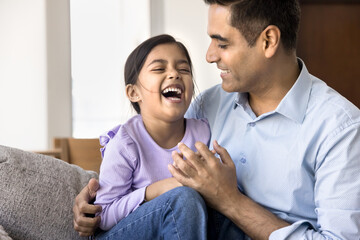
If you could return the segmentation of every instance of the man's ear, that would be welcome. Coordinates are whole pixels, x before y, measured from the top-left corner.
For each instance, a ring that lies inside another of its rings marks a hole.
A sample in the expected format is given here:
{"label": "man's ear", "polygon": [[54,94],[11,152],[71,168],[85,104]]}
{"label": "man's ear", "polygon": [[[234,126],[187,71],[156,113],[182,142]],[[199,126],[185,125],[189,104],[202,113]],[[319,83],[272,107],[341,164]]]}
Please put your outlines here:
{"label": "man's ear", "polygon": [[280,43],[281,32],[280,31],[278,27],[274,25],[270,25],[261,33],[260,37],[262,41],[262,49],[264,52],[266,58],[270,58],[275,55],[276,52],[279,47]]}
{"label": "man's ear", "polygon": [[139,95],[138,90],[136,86],[131,84],[127,84],[125,89],[126,93],[126,94],[128,98],[131,102],[140,102],[141,100],[140,93]]}

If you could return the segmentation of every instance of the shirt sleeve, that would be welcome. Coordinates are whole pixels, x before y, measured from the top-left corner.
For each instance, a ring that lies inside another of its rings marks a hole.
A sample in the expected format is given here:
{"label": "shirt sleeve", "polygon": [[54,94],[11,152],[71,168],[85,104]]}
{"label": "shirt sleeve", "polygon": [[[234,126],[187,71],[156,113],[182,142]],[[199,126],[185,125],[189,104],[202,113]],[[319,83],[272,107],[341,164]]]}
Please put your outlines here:
{"label": "shirt sleeve", "polygon": [[359,239],[360,233],[360,140],[360,123],[348,123],[347,126],[343,126],[335,130],[327,139],[319,151],[318,158],[315,168],[315,174],[314,199],[316,207],[315,211],[317,215],[317,226],[312,226],[306,221],[299,221],[294,223],[290,226],[274,231],[269,238],[270,240],[285,239],[301,239],[305,240],[330,239]]}
{"label": "shirt sleeve", "polygon": [[137,208],[144,201],[146,186],[138,189],[132,189],[132,176],[137,164],[136,149],[135,145],[127,135],[118,133],[106,143],[106,146],[102,149],[103,159],[100,169],[100,173],[99,178],[100,188],[97,194],[95,204],[102,206],[100,229],[108,230],[117,224],[120,220],[124,218]]}

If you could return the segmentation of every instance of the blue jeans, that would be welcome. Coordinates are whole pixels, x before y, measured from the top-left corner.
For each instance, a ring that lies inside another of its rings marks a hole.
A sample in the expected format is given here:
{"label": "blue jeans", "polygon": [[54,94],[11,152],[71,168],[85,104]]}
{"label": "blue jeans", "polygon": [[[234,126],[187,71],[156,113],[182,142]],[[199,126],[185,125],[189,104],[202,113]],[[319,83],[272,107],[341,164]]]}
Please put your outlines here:
{"label": "blue jeans", "polygon": [[210,208],[208,208],[208,231],[207,229],[208,236],[208,240],[243,240],[245,239],[245,235],[233,222],[223,215],[215,210]]}
{"label": "blue jeans", "polygon": [[[203,199],[197,191],[187,187],[179,187],[167,192],[152,200],[143,204],[137,209],[119,222],[113,228],[106,232],[102,232],[96,235],[95,239],[102,240],[124,239],[129,240],[142,240],[165,239],[174,240],[179,239],[183,240],[222,239],[242,239],[242,232],[229,220],[214,210],[208,209]],[[209,229],[207,229],[208,221],[208,211],[211,218],[209,221]]]}
{"label": "blue jeans", "polygon": [[115,226],[107,232],[103,232],[96,236],[96,239],[102,240],[105,239],[147,240],[158,239],[168,239],[174,240],[179,239],[190,240],[192,239],[197,240],[206,239],[207,231],[206,233],[207,214],[205,202],[199,194],[193,189],[186,187],[178,187],[161,195],[154,199],[141,205],[140,207],[123,219]]}

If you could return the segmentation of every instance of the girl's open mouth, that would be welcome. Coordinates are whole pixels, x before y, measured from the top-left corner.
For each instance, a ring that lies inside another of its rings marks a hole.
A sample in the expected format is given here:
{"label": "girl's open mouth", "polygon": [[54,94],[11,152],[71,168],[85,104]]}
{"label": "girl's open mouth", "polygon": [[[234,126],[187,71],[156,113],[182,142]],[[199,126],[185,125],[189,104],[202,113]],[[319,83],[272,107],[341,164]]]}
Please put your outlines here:
{"label": "girl's open mouth", "polygon": [[182,93],[182,89],[177,87],[169,87],[165,88],[162,92],[162,94],[165,98],[173,100],[180,100],[181,98]]}

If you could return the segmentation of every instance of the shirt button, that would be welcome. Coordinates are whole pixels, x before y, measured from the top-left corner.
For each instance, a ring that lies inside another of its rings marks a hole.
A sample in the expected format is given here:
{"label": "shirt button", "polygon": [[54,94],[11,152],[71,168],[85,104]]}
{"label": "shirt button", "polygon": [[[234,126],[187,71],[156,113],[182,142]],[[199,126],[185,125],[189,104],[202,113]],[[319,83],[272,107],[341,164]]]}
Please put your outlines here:
{"label": "shirt button", "polygon": [[242,157],[240,160],[241,163],[245,164],[246,162],[246,158]]}
{"label": "shirt button", "polygon": [[247,124],[251,127],[255,127],[256,125],[256,123],[254,122],[252,122]]}

